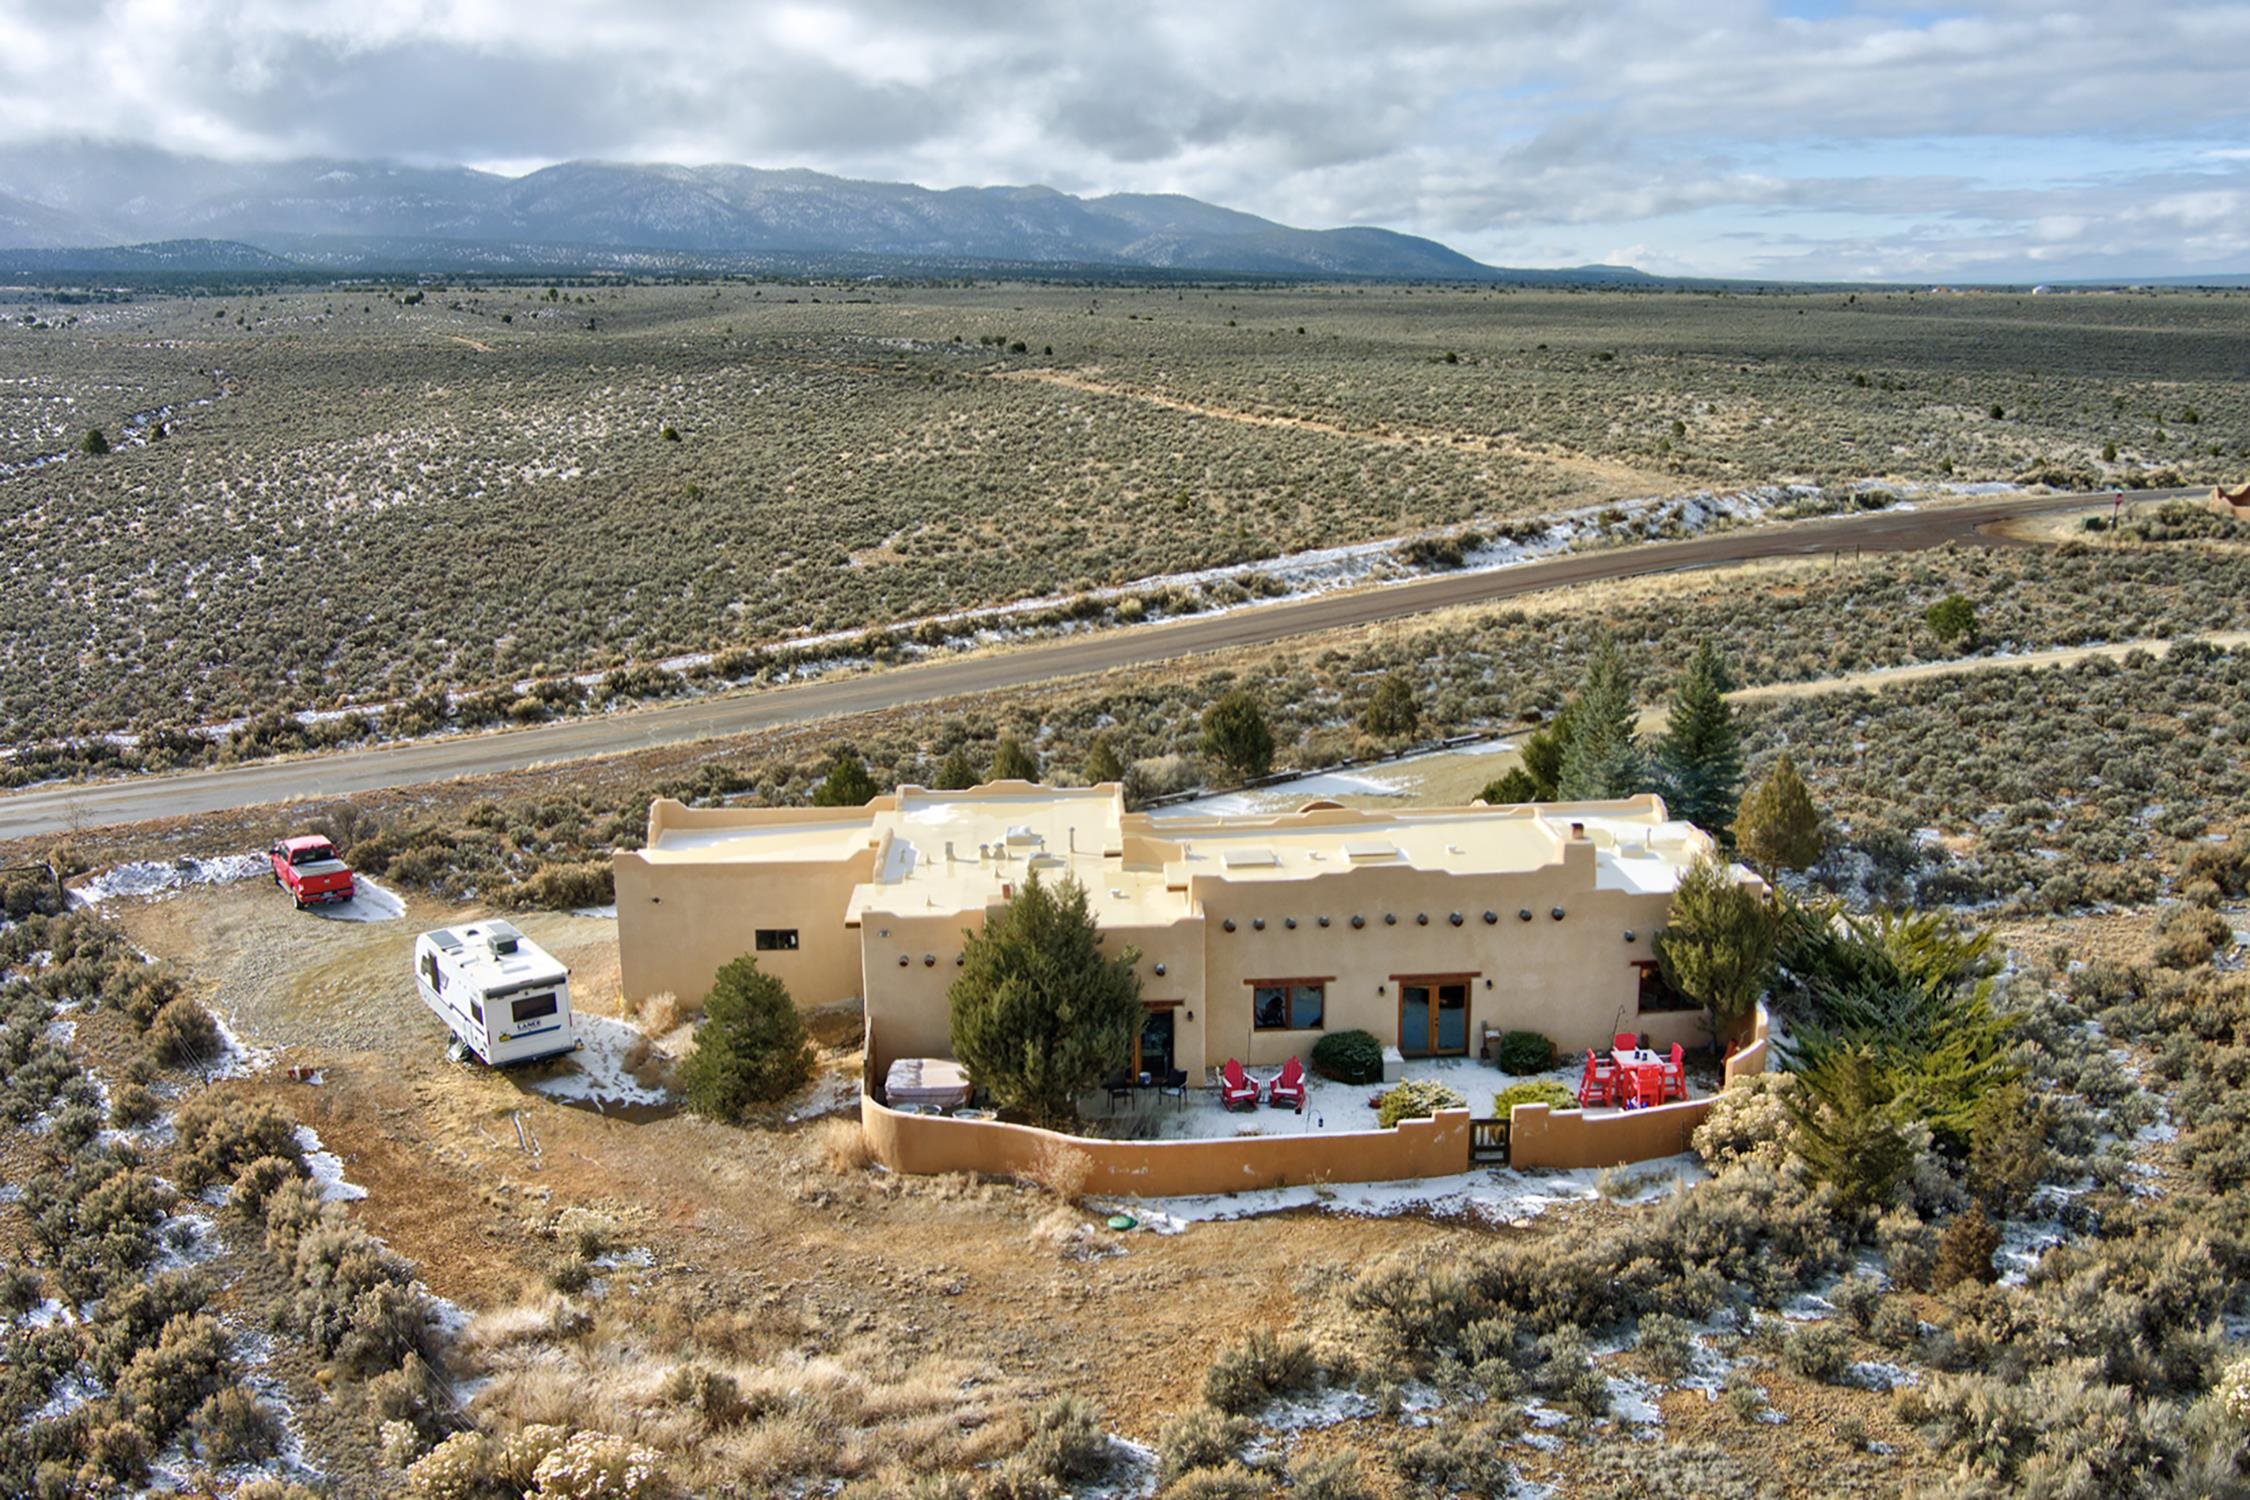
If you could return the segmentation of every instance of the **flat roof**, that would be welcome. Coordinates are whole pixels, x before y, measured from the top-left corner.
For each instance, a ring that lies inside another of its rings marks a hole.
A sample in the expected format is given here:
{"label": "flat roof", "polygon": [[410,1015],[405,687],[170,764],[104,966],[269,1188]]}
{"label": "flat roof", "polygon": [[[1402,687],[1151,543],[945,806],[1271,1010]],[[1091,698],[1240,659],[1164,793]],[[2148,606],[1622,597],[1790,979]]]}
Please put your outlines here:
{"label": "flat roof", "polygon": [[646,857],[660,863],[804,863],[870,858],[870,874],[853,891],[846,922],[871,914],[909,916],[982,910],[1031,878],[1076,877],[1108,926],[1168,922],[1190,912],[1195,881],[1257,882],[1303,880],[1347,869],[1388,868],[1470,875],[1523,873],[1559,864],[1568,845],[1581,841],[1593,848],[1596,889],[1664,893],[1712,842],[1693,825],[1671,818],[1656,795],[1603,802],[1367,810],[1327,807],[1249,816],[1214,814],[1158,819],[1125,812],[1121,787],[1059,788],[1004,781],[956,792],[907,786],[855,810],[695,809],[662,800],[653,807]]}

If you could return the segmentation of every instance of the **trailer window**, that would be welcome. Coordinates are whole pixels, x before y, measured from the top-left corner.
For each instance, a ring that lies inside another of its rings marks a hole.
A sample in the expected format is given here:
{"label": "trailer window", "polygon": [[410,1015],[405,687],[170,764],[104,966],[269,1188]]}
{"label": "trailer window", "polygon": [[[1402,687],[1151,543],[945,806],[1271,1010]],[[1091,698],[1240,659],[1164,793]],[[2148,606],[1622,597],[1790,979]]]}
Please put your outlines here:
{"label": "trailer window", "polygon": [[798,929],[756,929],[755,934],[755,951],[795,951],[799,948]]}
{"label": "trailer window", "polygon": [[557,995],[551,992],[516,999],[512,1005],[513,1022],[519,1025],[525,1022],[555,1015],[558,1011]]}

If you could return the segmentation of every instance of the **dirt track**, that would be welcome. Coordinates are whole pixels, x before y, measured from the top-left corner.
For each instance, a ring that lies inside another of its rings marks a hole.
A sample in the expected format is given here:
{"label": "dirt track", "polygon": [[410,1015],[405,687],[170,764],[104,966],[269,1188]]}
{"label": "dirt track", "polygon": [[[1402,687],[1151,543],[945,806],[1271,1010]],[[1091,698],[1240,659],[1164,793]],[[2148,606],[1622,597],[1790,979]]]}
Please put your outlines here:
{"label": "dirt track", "polygon": [[526,728],[157,777],[49,786],[0,797],[0,841],[313,797],[334,797],[589,758],[1078,677],[1592,582],[1847,550],[1886,552],[1923,550],[1957,542],[1998,542],[1984,530],[2003,521],[2085,506],[2085,495],[1986,498],[1577,554],[1486,572],[1449,574],[1145,627],[1120,629],[876,673],[708,698]]}

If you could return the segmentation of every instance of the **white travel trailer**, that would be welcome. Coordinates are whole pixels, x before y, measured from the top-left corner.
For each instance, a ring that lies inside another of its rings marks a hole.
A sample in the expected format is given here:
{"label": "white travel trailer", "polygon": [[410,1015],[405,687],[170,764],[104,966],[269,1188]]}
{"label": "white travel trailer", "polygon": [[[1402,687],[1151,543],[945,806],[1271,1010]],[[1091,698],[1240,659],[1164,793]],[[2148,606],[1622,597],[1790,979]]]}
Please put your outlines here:
{"label": "white travel trailer", "polygon": [[486,921],[423,933],[416,939],[414,964],[420,997],[446,1022],[463,1045],[490,1066],[535,1062],[571,1051],[578,1046],[569,1000],[566,968],[505,920]]}

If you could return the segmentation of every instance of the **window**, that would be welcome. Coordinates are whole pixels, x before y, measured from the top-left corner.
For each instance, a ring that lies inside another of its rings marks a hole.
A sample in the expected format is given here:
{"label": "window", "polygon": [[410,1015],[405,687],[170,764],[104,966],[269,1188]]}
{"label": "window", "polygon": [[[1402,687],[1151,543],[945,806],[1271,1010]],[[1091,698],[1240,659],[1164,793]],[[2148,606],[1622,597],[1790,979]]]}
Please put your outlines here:
{"label": "window", "polygon": [[761,952],[795,951],[799,948],[798,929],[756,929],[755,934],[755,950]]}
{"label": "window", "polygon": [[557,995],[553,992],[547,992],[514,1000],[511,1009],[512,1020],[516,1025],[556,1015],[558,1011]]}
{"label": "window", "polygon": [[1642,1012],[1660,1012],[1693,1010],[1701,1008],[1696,1003],[1679,994],[1663,977],[1659,963],[1652,961],[1641,961],[1634,966],[1639,970],[1638,1009]]}
{"label": "window", "polygon": [[1256,982],[1252,987],[1254,1028],[1262,1030],[1303,1030],[1322,1029],[1324,1022],[1325,980]]}

